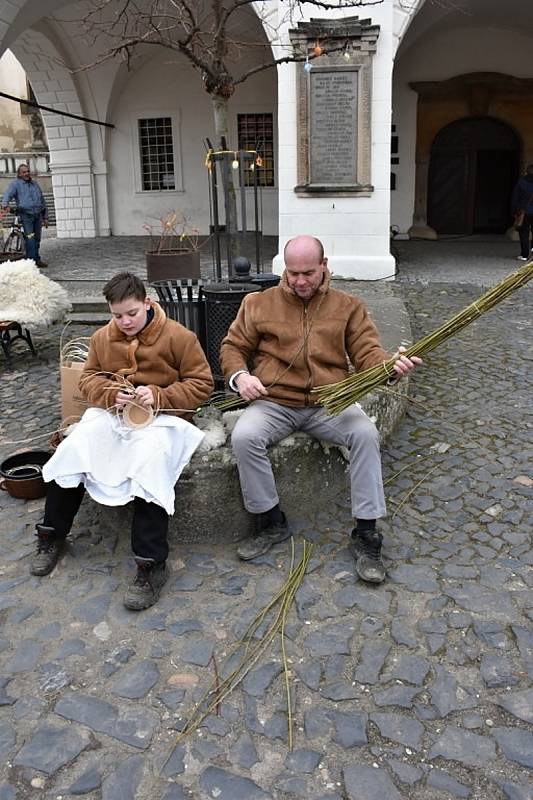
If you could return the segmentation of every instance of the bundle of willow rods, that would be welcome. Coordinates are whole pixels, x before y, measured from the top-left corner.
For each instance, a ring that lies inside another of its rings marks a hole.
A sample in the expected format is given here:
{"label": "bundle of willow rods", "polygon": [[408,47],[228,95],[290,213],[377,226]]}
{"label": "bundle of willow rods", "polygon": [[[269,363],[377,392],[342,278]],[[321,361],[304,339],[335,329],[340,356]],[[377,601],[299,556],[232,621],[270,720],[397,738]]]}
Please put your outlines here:
{"label": "bundle of willow rods", "polygon": [[[434,331],[408,347],[403,354],[409,358],[413,356],[424,356],[446,341],[487,311],[491,309],[513,292],[527,283],[533,276],[533,261],[531,260],[497,284],[464,309]],[[395,376],[394,364],[399,356],[394,356],[381,364],[360,373],[354,374],[339,382],[317,387],[311,391],[317,395],[318,402],[324,406],[330,414],[335,415],[344,410],[371,391],[387,382],[390,378]]]}
{"label": "bundle of willow rods", "polygon": [[[287,619],[296,593],[304,578],[313,549],[313,545],[304,540],[302,552],[299,562],[295,565],[295,543],[291,539],[291,559],[288,577],[283,585],[252,621],[242,636],[217,670],[216,677],[192,710],[174,744],[178,744],[183,739],[199,727],[208,715],[219,708],[221,703],[242,681],[266,651],[278,633],[280,634],[285,688],[287,700],[288,746],[292,751],[293,741],[293,726],[289,668],[285,647],[285,631]],[[231,666],[236,658],[238,662],[236,666]],[[261,633],[263,626],[265,630]]]}

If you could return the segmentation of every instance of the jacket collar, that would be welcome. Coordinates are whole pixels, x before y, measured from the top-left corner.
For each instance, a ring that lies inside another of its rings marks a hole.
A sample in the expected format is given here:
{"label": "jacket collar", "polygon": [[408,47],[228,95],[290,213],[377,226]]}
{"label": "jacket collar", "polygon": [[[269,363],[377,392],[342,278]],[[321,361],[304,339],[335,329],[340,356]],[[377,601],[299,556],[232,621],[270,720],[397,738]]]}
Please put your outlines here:
{"label": "jacket collar", "polygon": [[[329,292],[332,275],[328,268],[326,267],[322,284],[318,288],[315,294],[309,301],[310,304],[317,296],[320,297],[325,295]],[[288,285],[286,270],[284,270],[279,285],[284,294],[284,296],[290,299],[303,302],[293,291]]]}
{"label": "jacket collar", "polygon": [[136,338],[141,343],[146,346],[153,345],[159,337],[162,331],[166,321],[166,314],[159,304],[151,299],[151,305],[154,310],[154,317],[145,328],[133,337],[126,336],[117,326],[113,318],[108,324],[109,337],[111,341],[122,341]]}

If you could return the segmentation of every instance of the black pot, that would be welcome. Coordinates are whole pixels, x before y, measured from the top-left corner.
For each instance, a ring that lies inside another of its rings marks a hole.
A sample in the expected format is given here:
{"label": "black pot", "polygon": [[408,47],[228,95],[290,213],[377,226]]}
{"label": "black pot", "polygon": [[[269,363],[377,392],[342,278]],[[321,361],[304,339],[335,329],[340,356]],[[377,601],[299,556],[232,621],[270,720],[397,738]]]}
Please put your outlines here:
{"label": "black pot", "polygon": [[52,455],[49,451],[36,450],[20,452],[9,457],[0,464],[0,489],[6,491],[13,497],[23,499],[37,499],[46,495],[46,486],[42,477],[42,468]]}

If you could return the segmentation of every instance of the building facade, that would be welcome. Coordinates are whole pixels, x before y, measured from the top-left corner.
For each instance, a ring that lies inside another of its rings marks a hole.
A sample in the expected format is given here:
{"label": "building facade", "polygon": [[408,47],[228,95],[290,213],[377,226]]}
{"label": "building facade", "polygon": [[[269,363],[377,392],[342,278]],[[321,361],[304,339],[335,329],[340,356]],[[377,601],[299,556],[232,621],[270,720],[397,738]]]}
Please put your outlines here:
{"label": "building facade", "polygon": [[[262,153],[261,226],[264,233],[279,236],[280,252],[289,237],[305,231],[323,239],[335,275],[361,279],[392,278],[396,267],[390,252],[391,225],[403,237],[467,236],[476,233],[505,234],[509,226],[511,186],[533,157],[532,97],[533,67],[528,56],[533,33],[533,18],[523,0],[441,0],[392,0],[328,14],[328,20],[360,16],[346,34],[344,51],[334,57],[316,56],[317,39],[310,18],[284,19],[285,3],[272,0],[242,10],[233,21],[240,69],[308,47],[312,62],[289,63],[258,73],[238,86],[229,103],[229,149],[257,147]],[[205,234],[211,225],[205,141],[214,142],[213,106],[198,72],[179,54],[154,47],[133,60],[129,68],[120,60],[94,65],[101,50],[79,32],[86,4],[61,0],[0,0],[0,53],[10,49],[23,67],[38,102],[54,110],[43,112],[60,237],[139,235],[169,210],[178,210]],[[354,114],[353,130],[346,130],[348,114],[338,117],[344,132],[328,151],[323,133],[336,127],[335,107],[327,87],[337,85],[329,73],[341,74],[341,94]],[[312,172],[330,158],[332,179]],[[273,267],[279,271],[282,260],[278,254]],[[66,118],[64,111],[86,119]],[[314,8],[312,17],[327,15]]]}

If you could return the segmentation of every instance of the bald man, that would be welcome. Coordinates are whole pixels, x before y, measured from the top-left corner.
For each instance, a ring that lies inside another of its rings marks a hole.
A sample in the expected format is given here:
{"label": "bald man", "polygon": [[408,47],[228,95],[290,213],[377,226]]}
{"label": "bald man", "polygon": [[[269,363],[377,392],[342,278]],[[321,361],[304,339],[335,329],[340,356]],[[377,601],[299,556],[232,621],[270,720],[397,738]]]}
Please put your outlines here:
{"label": "bald man", "polygon": [[[380,364],[391,357],[382,347],[379,335],[362,301],[357,297],[333,288],[322,243],[314,237],[303,235],[288,241],[284,253],[285,269],[279,285],[262,292],[247,295],[221,346],[221,361],[227,384],[249,404],[237,421],[231,439],[237,462],[244,506],[255,517],[254,534],[240,544],[237,553],[242,560],[252,560],[291,536],[290,525],[280,506],[267,448],[297,430],[349,449],[351,502],[355,525],[351,533],[357,572],[362,580],[380,584],[386,577],[381,555],[382,537],[376,527],[376,520],[386,514],[378,430],[363,410],[355,404],[336,416],[330,416],[311,393],[313,387],[342,380],[348,376],[348,358],[358,372]],[[419,358],[408,359],[399,347],[394,368],[399,380],[421,362]]]}

